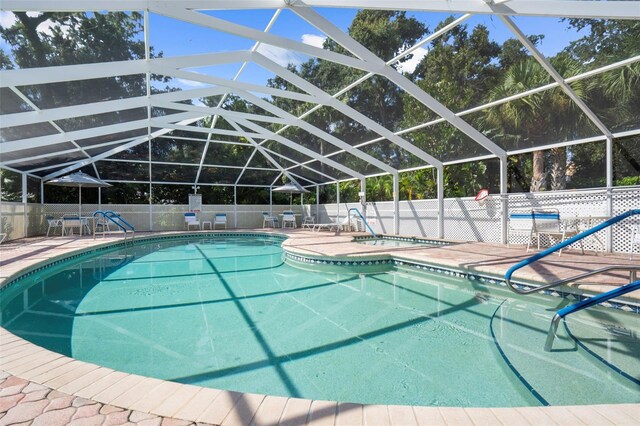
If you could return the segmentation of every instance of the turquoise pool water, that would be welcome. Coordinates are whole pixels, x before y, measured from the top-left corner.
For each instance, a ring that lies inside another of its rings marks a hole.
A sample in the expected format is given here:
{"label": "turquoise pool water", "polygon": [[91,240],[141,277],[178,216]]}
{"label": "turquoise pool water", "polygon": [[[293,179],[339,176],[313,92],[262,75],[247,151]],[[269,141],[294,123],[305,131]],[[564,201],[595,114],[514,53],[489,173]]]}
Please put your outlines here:
{"label": "turquoise pool water", "polygon": [[501,288],[443,275],[401,270],[366,275],[310,272],[283,263],[280,240],[242,237],[217,238],[146,243],[66,262],[28,277],[1,293],[2,326],[26,339],[75,358],[124,371],[181,382],[240,391],[318,399],[384,404],[491,407],[630,402],[640,402],[640,316],[598,308],[570,316],[551,354],[543,351],[546,331],[554,311],[567,301],[539,296],[517,297]]}

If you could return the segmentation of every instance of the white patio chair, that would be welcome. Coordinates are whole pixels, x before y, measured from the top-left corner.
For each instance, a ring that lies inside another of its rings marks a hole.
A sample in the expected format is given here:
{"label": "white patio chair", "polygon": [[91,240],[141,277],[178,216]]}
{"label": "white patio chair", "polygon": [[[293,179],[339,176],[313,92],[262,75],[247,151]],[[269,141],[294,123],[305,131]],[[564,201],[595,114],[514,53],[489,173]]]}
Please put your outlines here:
{"label": "white patio chair", "polygon": [[286,227],[296,228],[297,226],[295,215],[293,212],[283,212],[282,219],[282,228],[288,228]]}
{"label": "white patio chair", "polygon": [[186,212],[188,213],[184,213],[184,219],[187,230],[189,230],[191,226],[194,226],[200,229],[200,221],[198,220],[195,212]]}
{"label": "white patio chair", "polygon": [[213,229],[216,229],[216,225],[220,225],[224,226],[224,229],[227,229],[227,217],[226,213],[216,213],[214,217]]}
{"label": "white patio chair", "polygon": [[[541,237],[545,235],[548,237],[554,237],[560,240],[559,242],[563,242],[567,237],[571,237],[577,235],[578,231],[576,227],[563,226],[560,217],[559,211],[556,209],[546,209],[544,210],[534,209],[532,214],[533,222],[533,227],[531,235],[537,239],[537,245],[540,250],[540,245]],[[582,251],[582,254],[584,254],[583,240],[579,240]],[[562,249],[557,254],[562,255]]]}
{"label": "white patio chair", "polygon": [[55,218],[52,216],[46,216],[46,219],[48,223],[48,227],[46,236],[48,237],[50,233],[51,229],[60,228],[61,230],[61,234],[62,236],[63,222],[61,218]]}
{"label": "white patio chair", "polygon": [[278,218],[275,216],[271,215],[267,212],[262,212],[263,220],[263,228],[265,228],[269,227],[274,228],[276,227],[278,222]]}
{"label": "white patio chair", "polygon": [[62,219],[62,235],[73,235],[73,228],[78,228],[79,235],[82,235],[82,231],[84,224],[80,217],[76,216],[64,216]]}

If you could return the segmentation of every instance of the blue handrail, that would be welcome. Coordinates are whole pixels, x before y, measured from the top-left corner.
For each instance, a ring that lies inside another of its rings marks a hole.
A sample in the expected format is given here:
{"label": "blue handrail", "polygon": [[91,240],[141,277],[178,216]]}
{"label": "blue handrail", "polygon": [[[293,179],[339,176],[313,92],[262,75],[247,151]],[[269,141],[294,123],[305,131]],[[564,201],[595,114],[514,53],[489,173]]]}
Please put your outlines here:
{"label": "blue handrail", "polygon": [[351,208],[348,210],[349,218],[350,216],[351,211],[355,211],[359,216],[362,220],[364,224],[369,231],[372,235],[373,237],[377,239],[378,238],[376,234],[370,226],[360,211],[356,208]]}
{"label": "blue handrail", "polygon": [[509,288],[513,291],[520,294],[525,294],[530,291],[522,291],[514,287],[511,281],[512,276],[514,272],[539,260],[582,239],[623,220],[631,216],[640,214],[640,209],[633,209],[605,221],[575,236],[553,246],[524,260],[509,268],[505,275],[505,281]]}
{"label": "blue handrail", "polygon": [[125,225],[133,232],[135,232],[135,228],[118,214],[110,210],[109,210],[104,213],[109,217],[113,219],[116,219],[121,222]]}
{"label": "blue handrail", "polygon": [[640,290],[640,280],[614,289],[609,291],[589,298],[559,310],[554,316],[552,320],[545,345],[545,351],[551,351],[559,322],[563,318],[571,314],[592,306],[636,290]]}
{"label": "blue handrail", "polygon": [[[101,216],[113,223],[125,233],[125,236],[128,231],[135,233],[135,228],[125,220],[121,216],[114,212],[110,210],[106,211],[99,210],[93,213],[93,217]],[[95,237],[95,231],[94,234]]]}

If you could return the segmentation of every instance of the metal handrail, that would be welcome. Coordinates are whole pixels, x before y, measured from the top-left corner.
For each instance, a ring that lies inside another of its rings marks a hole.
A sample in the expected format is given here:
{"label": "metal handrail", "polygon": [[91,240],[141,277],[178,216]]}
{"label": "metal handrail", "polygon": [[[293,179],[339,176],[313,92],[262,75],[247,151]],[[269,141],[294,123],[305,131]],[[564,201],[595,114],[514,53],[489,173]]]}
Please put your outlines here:
{"label": "metal handrail", "polygon": [[374,238],[378,238],[376,234],[370,226],[360,211],[356,208],[351,208],[348,210],[349,224],[350,226],[351,214],[350,216],[351,211],[355,211],[359,216],[362,220],[364,224]]}
{"label": "metal handrail", "polygon": [[547,352],[551,351],[560,320],[568,315],[592,306],[633,291],[640,290],[640,281],[636,281],[609,291],[589,298],[559,310],[554,316],[551,322],[544,348]]}
{"label": "metal handrail", "polygon": [[583,278],[611,270],[627,270],[631,272],[631,281],[633,281],[635,274],[640,268],[634,265],[614,265],[602,268],[549,284],[531,289],[518,289],[511,281],[514,272],[574,243],[615,224],[631,216],[640,214],[640,209],[633,209],[605,221],[579,234],[553,246],[524,260],[509,268],[505,275],[505,281],[508,287],[517,294],[526,294],[557,286]]}
{"label": "metal handrail", "polygon": [[[132,233],[132,239],[135,235],[135,228],[125,220],[119,215],[111,210],[107,211],[99,210],[93,213],[94,218],[101,215],[103,217],[113,223],[121,229],[125,236],[126,241],[127,234],[130,230]],[[93,234],[95,239],[97,228],[96,230],[97,224],[94,220],[94,227]],[[103,235],[105,235],[104,228],[103,229]]]}

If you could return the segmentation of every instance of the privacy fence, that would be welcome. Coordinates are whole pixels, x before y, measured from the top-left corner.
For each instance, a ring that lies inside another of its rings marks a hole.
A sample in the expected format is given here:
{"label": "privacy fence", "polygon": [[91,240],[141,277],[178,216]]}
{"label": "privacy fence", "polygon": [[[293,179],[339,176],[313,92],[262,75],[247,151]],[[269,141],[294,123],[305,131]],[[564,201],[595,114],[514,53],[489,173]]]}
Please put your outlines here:
{"label": "privacy fence", "polygon": [[[59,217],[66,213],[89,216],[98,209],[111,210],[119,213],[140,232],[180,230],[185,229],[183,213],[188,210],[188,205],[148,205],[144,204],[124,205],[106,205],[84,204],[80,212],[78,205],[66,204],[29,204],[2,202],[0,206],[0,218],[2,229],[9,240],[30,236],[45,235],[47,227],[46,216]],[[633,208],[640,208],[640,187],[623,187],[608,191],[604,189],[514,194],[506,195],[506,212],[525,211],[535,208],[557,208],[562,218],[595,218],[616,215]],[[492,195],[482,204],[471,198],[450,198],[444,200],[444,239],[470,241],[501,242],[502,212],[502,201],[499,195]],[[438,200],[400,201],[398,212],[398,233],[402,235],[434,238],[438,237]],[[198,214],[201,220],[212,220],[215,213],[227,213],[229,228],[262,228],[262,212],[271,212],[276,215],[290,209],[288,205],[205,205]],[[602,249],[601,243],[608,244],[614,252],[629,252],[631,248],[631,231],[634,226],[640,226],[640,218],[634,217],[613,226],[610,231],[603,231],[586,241],[586,249]],[[376,233],[394,234],[395,215],[393,202],[367,203],[365,216]],[[317,222],[325,223],[346,216],[349,208],[364,209],[359,203],[293,206],[293,210],[301,216],[314,215]],[[524,243],[523,236],[513,236],[511,243]]]}

